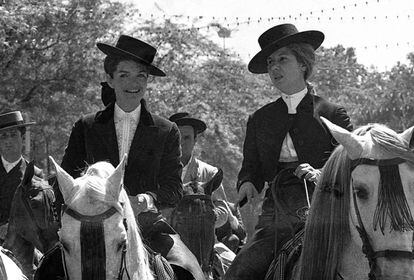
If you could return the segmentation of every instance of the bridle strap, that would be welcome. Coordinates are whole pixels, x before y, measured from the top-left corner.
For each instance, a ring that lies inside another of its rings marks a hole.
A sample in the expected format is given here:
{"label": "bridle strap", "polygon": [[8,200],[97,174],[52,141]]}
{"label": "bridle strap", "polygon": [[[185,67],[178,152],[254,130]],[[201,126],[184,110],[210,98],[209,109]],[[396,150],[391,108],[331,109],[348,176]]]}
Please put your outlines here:
{"label": "bridle strap", "polygon": [[124,272],[125,272],[129,280],[130,278],[131,280],[129,273],[127,269],[126,260],[126,255],[127,249],[126,244],[124,244],[122,249],[121,262],[118,274],[118,276],[117,280],[122,280]]}
{"label": "bridle strap", "polygon": [[414,253],[409,251],[395,250],[385,250],[381,251],[376,251],[374,254],[373,258],[375,258],[375,259],[380,257],[387,258],[399,258],[410,259],[414,259]]}
{"label": "bridle strap", "polygon": [[355,192],[353,192],[353,202],[357,218],[358,224],[356,227],[362,241],[362,251],[368,260],[370,269],[368,276],[370,280],[375,280],[375,270],[377,265],[376,260],[376,258],[372,257],[376,254],[375,253],[372,246],[362,220],[357,203],[356,198]]}
{"label": "bridle strap", "polygon": [[95,222],[102,221],[110,217],[115,214],[115,213],[119,211],[114,207],[109,208],[109,209],[102,213],[97,215],[91,215],[93,216],[87,215],[83,215],[69,207],[64,207],[63,213],[67,214],[73,218],[79,221],[90,222]]}
{"label": "bridle strap", "polygon": [[366,165],[383,166],[398,165],[402,163],[406,162],[406,160],[398,157],[399,158],[385,159],[378,159],[362,158],[356,159],[351,161],[351,172],[359,165]]}

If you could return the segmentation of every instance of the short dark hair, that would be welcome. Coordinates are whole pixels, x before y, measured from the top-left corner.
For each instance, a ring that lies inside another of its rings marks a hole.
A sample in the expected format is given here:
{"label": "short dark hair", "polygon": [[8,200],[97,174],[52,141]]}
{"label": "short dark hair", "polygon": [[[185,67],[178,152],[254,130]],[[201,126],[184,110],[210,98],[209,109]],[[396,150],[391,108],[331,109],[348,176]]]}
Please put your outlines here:
{"label": "short dark hair", "polygon": [[109,74],[113,79],[113,74],[116,70],[119,63],[123,61],[129,61],[131,60],[143,65],[145,66],[147,66],[139,61],[133,59],[126,56],[119,56],[113,55],[109,56],[109,55],[105,57],[104,62],[104,69],[106,74]]}
{"label": "short dark hair", "polygon": [[294,55],[299,63],[304,65],[306,69],[304,75],[305,80],[309,80],[307,79],[312,75],[316,60],[315,57],[315,51],[311,45],[306,43],[293,43],[286,46]]}

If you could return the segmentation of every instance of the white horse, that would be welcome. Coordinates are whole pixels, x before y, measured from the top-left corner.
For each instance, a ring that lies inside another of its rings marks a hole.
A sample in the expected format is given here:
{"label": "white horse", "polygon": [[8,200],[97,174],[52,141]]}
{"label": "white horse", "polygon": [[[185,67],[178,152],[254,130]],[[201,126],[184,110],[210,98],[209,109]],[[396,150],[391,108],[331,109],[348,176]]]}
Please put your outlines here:
{"label": "white horse", "polygon": [[[413,127],[400,134],[382,125],[376,124],[364,126],[351,133],[322,118],[334,137],[341,145],[334,151],[325,165],[318,185],[314,193],[310,214],[306,223],[302,252],[298,263],[292,273],[275,273],[282,276],[274,279],[323,279],[327,280],[342,279],[370,279],[395,280],[414,279],[414,220],[412,215],[414,211],[414,153],[409,143],[413,133]],[[283,263],[282,259],[279,256],[279,262]]]}
{"label": "white horse", "polygon": [[323,118],[322,119],[340,145],[336,148],[324,166],[321,177],[313,195],[310,214],[306,222],[303,242],[300,236],[284,245],[277,261],[267,279],[292,279],[309,280],[316,279],[333,280],[366,279],[397,280],[414,279],[414,185],[414,149],[408,145],[413,135],[414,126],[399,134],[383,125],[372,124],[361,127],[351,133]]}
{"label": "white horse", "polygon": [[13,259],[14,258],[10,258],[5,252],[4,250],[0,245],[0,279],[3,280],[25,280],[29,279],[25,276],[20,268]]}
{"label": "white horse", "polygon": [[109,162],[99,162],[89,166],[84,176],[74,179],[67,173],[51,158],[56,168],[58,181],[65,203],[61,220],[62,228],[58,231],[64,254],[64,265],[69,279],[119,279],[150,280],[154,279],[149,265],[148,254],[143,244],[128,197],[123,187],[123,179],[125,164],[125,157],[115,169]]}

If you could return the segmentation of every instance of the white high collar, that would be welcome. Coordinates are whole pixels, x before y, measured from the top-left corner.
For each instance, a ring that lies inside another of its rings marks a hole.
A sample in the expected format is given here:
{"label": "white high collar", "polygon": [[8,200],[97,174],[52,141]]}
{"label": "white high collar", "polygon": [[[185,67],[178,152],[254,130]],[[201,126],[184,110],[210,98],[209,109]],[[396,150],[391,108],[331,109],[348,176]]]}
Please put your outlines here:
{"label": "white high collar", "polygon": [[291,114],[296,114],[296,109],[298,105],[302,100],[304,98],[308,91],[309,90],[305,87],[304,89],[296,93],[289,95],[282,92],[281,95],[281,96],[283,100],[286,104],[288,108],[288,113]]}

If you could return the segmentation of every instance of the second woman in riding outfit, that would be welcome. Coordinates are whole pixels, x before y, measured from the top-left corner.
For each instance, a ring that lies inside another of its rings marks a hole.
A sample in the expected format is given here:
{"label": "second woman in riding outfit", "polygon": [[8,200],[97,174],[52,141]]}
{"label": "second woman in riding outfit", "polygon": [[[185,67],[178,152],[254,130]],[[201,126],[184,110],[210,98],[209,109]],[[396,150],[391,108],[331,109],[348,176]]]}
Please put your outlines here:
{"label": "second woman in riding outfit", "polygon": [[[248,66],[249,71],[256,74],[268,73],[270,79],[277,90],[276,93],[281,95],[277,100],[264,106],[249,116],[243,150],[243,162],[238,177],[238,201],[242,206],[245,199],[250,200],[263,190],[265,183],[272,185],[272,181],[284,170],[288,170],[277,185],[284,185],[284,196],[282,203],[286,208],[291,207],[290,202],[296,203],[295,198],[305,194],[303,179],[305,179],[311,196],[311,188],[318,178],[320,171],[335,146],[335,142],[329,131],[322,123],[319,117],[320,115],[349,130],[353,129],[349,117],[344,108],[331,103],[316,95],[315,90],[308,80],[312,73],[315,63],[315,51],[324,40],[324,33],[317,31],[309,31],[299,32],[293,24],[282,24],[269,29],[258,38],[262,50],[253,57]],[[225,279],[263,279],[276,253],[283,243],[293,236],[303,223],[299,223],[292,228],[287,227],[278,220],[271,188],[266,193],[255,234],[240,252],[225,275]],[[301,220],[304,215],[295,219]],[[299,216],[302,214],[293,212]]]}

